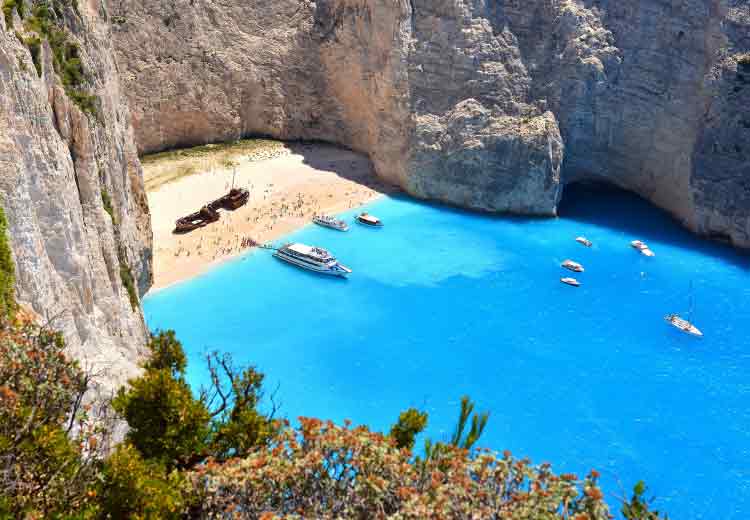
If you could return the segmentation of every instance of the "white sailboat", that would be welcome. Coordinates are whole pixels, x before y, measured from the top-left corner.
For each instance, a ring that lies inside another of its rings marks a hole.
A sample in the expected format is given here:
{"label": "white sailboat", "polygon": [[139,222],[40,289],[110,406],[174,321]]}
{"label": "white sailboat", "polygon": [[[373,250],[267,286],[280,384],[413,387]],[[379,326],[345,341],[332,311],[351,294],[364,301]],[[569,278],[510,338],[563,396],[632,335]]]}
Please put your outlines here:
{"label": "white sailboat", "polygon": [[688,313],[688,319],[684,319],[676,314],[668,314],[664,319],[674,327],[683,332],[696,337],[703,337],[704,333],[691,322],[694,307],[694,303],[692,289],[692,282],[691,284],[690,309]]}

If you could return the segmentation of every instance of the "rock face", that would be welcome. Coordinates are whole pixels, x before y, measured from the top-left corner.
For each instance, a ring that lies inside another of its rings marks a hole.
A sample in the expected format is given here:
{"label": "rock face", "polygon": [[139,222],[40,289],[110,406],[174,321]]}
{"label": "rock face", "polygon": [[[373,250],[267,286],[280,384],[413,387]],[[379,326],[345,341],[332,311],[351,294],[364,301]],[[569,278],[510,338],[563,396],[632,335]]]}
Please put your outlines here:
{"label": "rock face", "polygon": [[61,26],[66,26],[68,55],[78,54],[95,107],[85,112],[69,97],[53,65],[53,49],[42,39],[35,61],[30,51],[34,46],[20,41],[33,39],[14,9],[11,13],[12,28],[0,17],[0,200],[8,219],[16,272],[18,300],[63,333],[72,352],[87,368],[94,367],[105,390],[115,388],[137,371],[137,361],[146,341],[146,328],[137,299],[132,302],[123,281],[129,272],[135,277],[134,298],[146,291],[151,282],[151,239],[150,218],[142,182],[142,173],[135,148],[128,107],[122,94],[107,26],[90,6],[80,1],[80,14],[69,7],[59,12]]}
{"label": "rock face", "polygon": [[319,139],[339,143],[370,154],[379,175],[418,196],[482,210],[554,215],[565,183],[600,180],[633,191],[666,209],[693,230],[750,247],[750,201],[746,120],[750,119],[745,69],[737,63],[748,48],[748,9],[746,0],[317,0],[229,0],[220,3],[209,0],[138,0],[109,4],[123,87],[129,101],[140,152],[262,134],[285,139]]}

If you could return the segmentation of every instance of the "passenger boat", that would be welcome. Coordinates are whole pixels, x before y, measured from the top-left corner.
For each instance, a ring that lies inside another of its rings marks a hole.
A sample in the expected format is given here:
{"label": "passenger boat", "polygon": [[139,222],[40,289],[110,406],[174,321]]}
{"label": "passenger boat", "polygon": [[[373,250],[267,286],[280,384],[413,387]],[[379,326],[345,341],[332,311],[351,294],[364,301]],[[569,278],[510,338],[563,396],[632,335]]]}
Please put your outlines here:
{"label": "passenger boat", "polygon": [[581,236],[580,236],[575,239],[575,241],[587,247],[592,247],[592,242],[586,238]]}
{"label": "passenger boat", "polygon": [[567,277],[559,279],[562,283],[576,287],[580,287],[580,283],[577,279],[570,277]]}
{"label": "passenger boat", "polygon": [[563,267],[572,271],[577,272],[579,273],[584,272],[584,268],[581,264],[574,261],[568,259],[564,261],[561,265]]}
{"label": "passenger boat", "polygon": [[654,257],[655,255],[653,251],[649,248],[647,244],[639,240],[635,240],[631,242],[631,246],[637,250],[645,256],[650,257]]}
{"label": "passenger boat", "polygon": [[367,213],[362,213],[356,217],[357,222],[364,225],[374,227],[382,227],[383,225],[382,221],[376,217]]}
{"label": "passenger boat", "polygon": [[340,231],[348,231],[349,227],[344,221],[337,219],[327,215],[315,215],[313,218],[313,222],[319,225]]}
{"label": "passenger boat", "polygon": [[274,252],[274,256],[279,259],[302,268],[319,273],[333,276],[346,277],[353,271],[339,263],[331,253],[324,249],[299,243],[291,243],[285,245]]}
{"label": "passenger boat", "polygon": [[703,333],[694,325],[688,321],[674,314],[669,315],[665,316],[665,320],[673,326],[679,330],[688,334],[698,337],[702,337]]}

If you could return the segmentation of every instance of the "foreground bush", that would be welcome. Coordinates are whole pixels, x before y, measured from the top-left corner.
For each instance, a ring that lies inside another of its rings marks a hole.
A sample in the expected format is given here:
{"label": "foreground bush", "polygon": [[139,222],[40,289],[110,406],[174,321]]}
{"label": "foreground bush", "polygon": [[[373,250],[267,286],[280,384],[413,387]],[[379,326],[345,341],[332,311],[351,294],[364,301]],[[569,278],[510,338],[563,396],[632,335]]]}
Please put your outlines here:
{"label": "foreground bush", "polygon": [[[427,415],[414,409],[402,413],[389,435],[313,419],[301,419],[297,430],[258,411],[264,377],[252,368],[235,368],[230,357],[213,354],[207,358],[212,384],[195,396],[185,381],[186,358],[173,333],[160,333],[151,340],[152,357],[144,366],[144,374],[119,393],[113,404],[131,424],[126,440],[109,454],[102,449],[112,430],[108,423],[91,421],[83,404],[91,378],[67,357],[60,335],[24,320],[10,324],[0,319],[0,518],[109,519],[255,518],[410,518],[550,520],[603,520],[609,518],[595,471],[584,478],[553,474],[548,465],[533,466],[526,460],[472,449],[487,423],[488,415],[474,413],[474,403],[464,397],[456,428],[448,443],[426,443],[424,457],[413,457],[410,448],[427,423]],[[620,505],[627,520],[661,520],[644,499],[645,486],[639,483],[631,500]]]}
{"label": "foreground bush", "polygon": [[270,518],[289,515],[306,518],[474,518],[606,520],[609,515],[594,472],[581,481],[574,475],[555,476],[548,465],[532,466],[528,460],[516,460],[507,451],[502,457],[490,452],[478,452],[472,457],[467,450],[445,445],[439,456],[415,463],[409,450],[397,448],[393,440],[362,427],[341,427],[314,419],[300,418],[301,426],[298,430],[287,428],[277,437],[268,449],[260,450],[247,457],[220,464],[209,462],[192,474],[197,489],[202,491],[203,515],[223,518],[228,512],[239,518]]}
{"label": "foreground bush", "polygon": [[94,486],[98,469],[99,430],[88,417],[82,401],[88,386],[88,377],[77,364],[66,357],[64,343],[59,335],[20,318],[16,323],[0,322],[0,517],[10,518],[31,517],[52,517],[76,512],[80,519],[92,515],[97,510]]}

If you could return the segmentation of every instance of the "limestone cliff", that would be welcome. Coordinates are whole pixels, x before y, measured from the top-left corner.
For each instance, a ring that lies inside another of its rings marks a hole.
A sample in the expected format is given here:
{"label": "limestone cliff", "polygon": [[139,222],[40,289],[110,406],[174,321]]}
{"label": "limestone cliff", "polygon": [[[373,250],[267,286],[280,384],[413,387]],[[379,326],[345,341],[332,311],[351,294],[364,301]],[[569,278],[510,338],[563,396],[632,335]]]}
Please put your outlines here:
{"label": "limestone cliff", "polygon": [[144,152],[262,133],[285,139],[324,139],[369,153],[379,174],[415,195],[484,210],[553,215],[565,183],[588,180],[604,181],[631,190],[663,207],[696,232],[732,240],[737,246],[750,247],[750,175],[748,171],[747,74],[738,62],[748,48],[748,4],[747,0],[324,0],[169,0],[110,1],[108,6],[124,90],[129,100],[139,149]]}
{"label": "limestone cliff", "polygon": [[94,3],[55,1],[42,11],[39,3],[5,2],[5,16],[0,17],[0,199],[7,216],[16,271],[18,300],[63,332],[73,353],[88,367],[93,366],[105,388],[114,388],[135,372],[140,349],[145,347],[146,330],[138,299],[151,283],[151,230],[140,165],[135,148],[128,107],[121,90],[107,23],[103,23]]}

